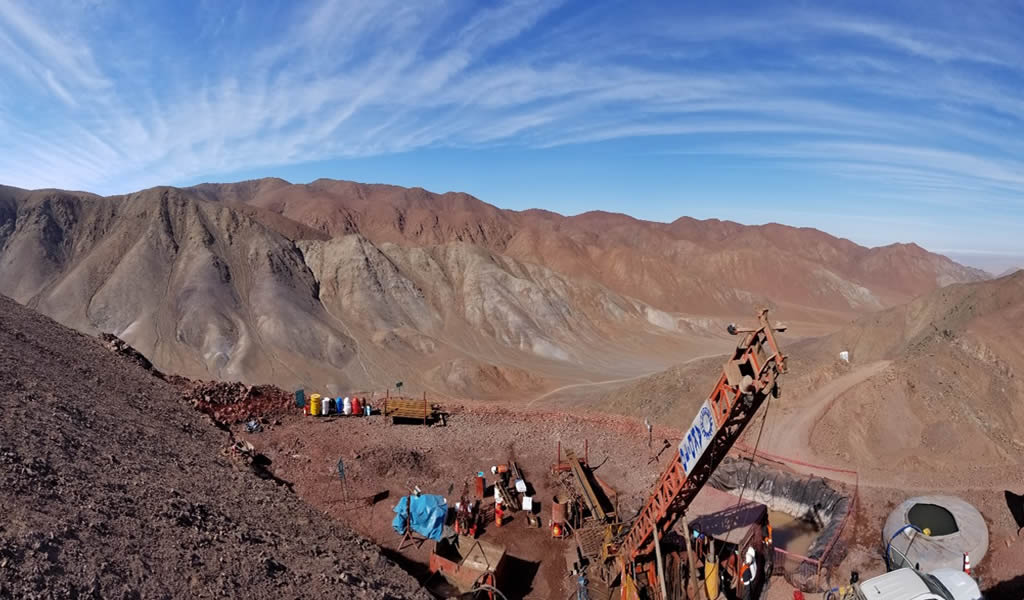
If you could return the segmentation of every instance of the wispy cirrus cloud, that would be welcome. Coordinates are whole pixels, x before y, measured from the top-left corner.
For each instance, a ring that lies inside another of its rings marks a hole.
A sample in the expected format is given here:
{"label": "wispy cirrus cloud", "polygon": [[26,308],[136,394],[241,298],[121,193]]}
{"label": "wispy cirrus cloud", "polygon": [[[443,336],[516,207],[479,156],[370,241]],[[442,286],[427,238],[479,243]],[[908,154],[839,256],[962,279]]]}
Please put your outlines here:
{"label": "wispy cirrus cloud", "polygon": [[924,202],[979,201],[989,198],[1021,207],[1024,114],[1024,49],[1014,33],[1024,22],[1019,11],[977,16],[968,24],[939,16],[921,23],[896,14],[750,9],[742,16],[596,3],[577,4],[530,0],[496,3],[320,0],[312,3],[255,5],[207,2],[171,8],[127,3],[75,12],[59,5],[12,3],[0,11],[0,125],[10,148],[0,155],[0,181],[27,187],[57,186],[114,192],[261,167],[437,148],[547,148],[641,137],[670,139],[678,153],[761,158],[835,178],[868,180]]}
{"label": "wispy cirrus cloud", "polygon": [[95,90],[107,87],[109,83],[94,60],[89,47],[76,45],[60,38],[46,28],[44,24],[33,17],[15,2],[8,2],[0,12],[0,20],[6,33],[4,37],[5,45],[14,51],[7,62],[14,60],[19,61],[44,79],[59,96],[67,93],[60,84],[52,73],[56,72],[71,84]]}
{"label": "wispy cirrus cloud", "polygon": [[823,30],[854,36],[860,36],[921,58],[927,59],[941,63],[950,62],[970,62],[1015,67],[1010,56],[988,40],[971,39],[964,43],[964,36],[953,32],[937,31],[916,31],[912,28],[904,27],[876,21],[851,18],[838,18],[826,17],[817,21],[815,25]]}

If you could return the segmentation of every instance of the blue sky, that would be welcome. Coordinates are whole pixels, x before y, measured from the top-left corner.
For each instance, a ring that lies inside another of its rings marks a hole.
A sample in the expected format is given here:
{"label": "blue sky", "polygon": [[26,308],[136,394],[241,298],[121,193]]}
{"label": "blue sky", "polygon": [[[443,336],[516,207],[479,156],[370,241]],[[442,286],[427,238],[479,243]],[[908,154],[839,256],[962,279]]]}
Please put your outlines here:
{"label": "blue sky", "polygon": [[327,177],[469,192],[502,208],[542,207],[568,214],[599,208],[667,222],[682,215],[813,226],[870,246],[910,240],[934,250],[985,255],[1024,255],[1024,8],[1020,2],[793,2],[478,2],[312,0],[307,2],[128,2],[69,0],[54,2],[0,2],[0,182],[21,187],[61,187],[113,194],[158,185],[277,176],[298,182]]}

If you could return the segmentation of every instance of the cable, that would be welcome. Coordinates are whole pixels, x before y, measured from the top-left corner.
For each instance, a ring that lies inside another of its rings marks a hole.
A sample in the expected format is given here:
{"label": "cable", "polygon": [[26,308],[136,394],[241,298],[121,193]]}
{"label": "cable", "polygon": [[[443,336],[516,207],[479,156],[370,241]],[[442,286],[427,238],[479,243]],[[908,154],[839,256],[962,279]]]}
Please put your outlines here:
{"label": "cable", "polygon": [[749,482],[749,478],[759,445],[767,417],[770,407],[772,396],[769,392],[765,405],[765,408],[762,416],[762,420],[755,443],[750,461],[748,465],[748,469],[740,492],[736,506],[737,510],[742,502],[745,489]]}
{"label": "cable", "polygon": [[503,600],[507,600],[507,598],[501,591],[494,587],[490,585],[486,584],[481,584],[471,589],[469,593],[473,595],[480,591],[489,591],[495,593],[500,596]]}

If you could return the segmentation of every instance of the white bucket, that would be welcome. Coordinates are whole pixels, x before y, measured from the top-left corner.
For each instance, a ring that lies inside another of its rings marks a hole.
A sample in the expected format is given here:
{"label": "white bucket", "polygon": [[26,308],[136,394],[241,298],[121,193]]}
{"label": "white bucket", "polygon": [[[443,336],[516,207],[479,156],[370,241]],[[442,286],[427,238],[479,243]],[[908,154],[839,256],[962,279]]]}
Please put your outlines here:
{"label": "white bucket", "polygon": [[517,492],[522,493],[526,493],[527,487],[525,481],[521,479],[517,479],[515,482],[515,488]]}
{"label": "white bucket", "polygon": [[522,509],[525,511],[532,511],[533,507],[533,496],[523,496]]}
{"label": "white bucket", "polygon": [[329,414],[329,410],[331,402],[329,398],[324,397],[321,402],[321,415],[325,416]]}
{"label": "white bucket", "polygon": [[348,396],[343,399],[343,414],[348,415],[352,415],[352,405],[351,400]]}
{"label": "white bucket", "polygon": [[845,362],[849,362],[849,352],[847,351],[841,351],[839,354],[839,358],[843,361]]}

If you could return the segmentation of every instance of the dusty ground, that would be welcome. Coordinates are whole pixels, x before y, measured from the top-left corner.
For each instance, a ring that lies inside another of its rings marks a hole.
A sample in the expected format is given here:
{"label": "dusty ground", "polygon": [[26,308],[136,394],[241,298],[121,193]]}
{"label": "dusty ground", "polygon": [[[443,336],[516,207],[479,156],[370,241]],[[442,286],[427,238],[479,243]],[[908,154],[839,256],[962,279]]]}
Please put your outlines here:
{"label": "dusty ground", "polygon": [[[640,422],[624,417],[575,415],[538,411],[515,412],[478,405],[456,407],[446,427],[391,425],[382,417],[313,419],[295,416],[247,439],[272,458],[275,475],[292,482],[298,494],[329,517],[344,523],[393,552],[401,539],[391,528],[392,508],[399,498],[417,485],[426,492],[446,495],[454,501],[464,482],[476,472],[514,455],[536,489],[545,519],[550,513],[550,498],[559,488],[549,472],[558,442],[582,448],[582,439],[589,439],[591,464],[598,465],[597,475],[620,491],[620,510],[628,515],[639,507],[664,463],[648,464],[647,435]],[[868,473],[861,485],[856,518],[841,542],[845,559],[832,575],[831,585],[844,584],[855,569],[865,578],[884,572],[879,528],[893,507],[912,493],[949,492],[949,486],[907,488],[873,480]],[[992,487],[959,486],[955,492],[976,505],[987,518],[992,541],[988,557],[974,569],[990,598],[1018,598],[1024,564],[1020,557],[1024,542],[1016,537],[1016,530],[1002,500],[1001,488],[991,481]],[[513,592],[524,598],[562,598],[568,594],[563,555],[569,544],[550,540],[545,529],[531,530],[519,519],[499,530],[489,526],[481,537],[507,545],[524,575],[524,583]],[[346,462],[349,496],[366,496],[387,491],[390,497],[367,510],[339,511],[342,491],[335,468],[339,457]],[[429,553],[429,544],[400,553],[402,564],[422,578]],[[791,598],[793,588],[777,576],[766,598]],[[677,430],[655,428],[655,451],[661,439],[679,437]],[[668,451],[660,459],[668,461]]]}
{"label": "dusty ground", "polygon": [[[543,522],[542,529],[530,529],[521,515],[499,529],[490,524],[481,537],[506,545],[511,556],[517,559],[522,584],[512,586],[515,597],[547,599],[567,596],[564,552],[571,548],[568,541],[553,540],[547,529],[551,498],[560,487],[550,471],[555,460],[558,441],[583,453],[585,440],[589,440],[589,456],[598,476],[623,493],[619,509],[628,513],[637,510],[660,471],[658,464],[647,465],[647,438],[640,425],[618,417],[579,417],[545,412],[517,413],[483,407],[455,411],[445,427],[425,427],[421,425],[391,425],[382,416],[315,419],[296,416],[247,439],[273,460],[274,474],[293,483],[297,494],[330,517],[346,524],[393,552],[401,539],[391,528],[395,502],[417,485],[425,492],[446,495],[453,504],[464,484],[471,476],[513,456],[537,491]],[[339,457],[345,461],[350,496],[371,495],[387,490],[390,497],[369,509],[341,511],[342,489],[335,469]],[[417,573],[428,560],[430,543],[403,553],[407,566]]]}

